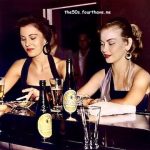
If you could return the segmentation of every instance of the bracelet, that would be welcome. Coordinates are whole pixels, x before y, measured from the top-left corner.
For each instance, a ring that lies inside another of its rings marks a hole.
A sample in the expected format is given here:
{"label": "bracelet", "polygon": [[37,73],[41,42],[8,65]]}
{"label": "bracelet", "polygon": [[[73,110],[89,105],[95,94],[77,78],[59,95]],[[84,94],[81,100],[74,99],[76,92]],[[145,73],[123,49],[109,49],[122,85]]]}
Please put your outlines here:
{"label": "bracelet", "polygon": [[83,100],[90,99],[90,96],[88,95],[77,95],[77,104],[78,106],[82,106],[83,104]]}

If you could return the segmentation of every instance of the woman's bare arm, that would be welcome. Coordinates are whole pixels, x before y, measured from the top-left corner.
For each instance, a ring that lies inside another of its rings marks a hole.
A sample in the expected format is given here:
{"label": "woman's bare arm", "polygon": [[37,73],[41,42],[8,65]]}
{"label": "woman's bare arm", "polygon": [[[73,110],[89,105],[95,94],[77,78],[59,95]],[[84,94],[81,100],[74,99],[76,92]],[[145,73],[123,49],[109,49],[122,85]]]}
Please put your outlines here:
{"label": "woman's bare arm", "polygon": [[99,89],[103,79],[105,75],[105,70],[104,69],[97,72],[97,73],[93,75],[89,81],[82,87],[78,90],[77,94],[80,95],[86,95],[91,96]]}
{"label": "woman's bare arm", "polygon": [[15,61],[8,71],[5,76],[5,86],[4,93],[6,94],[15,84],[19,79],[21,75],[21,70],[23,65],[25,61],[25,59],[23,59]]}
{"label": "woman's bare arm", "polygon": [[146,93],[150,92],[150,77],[149,73],[148,73],[142,69],[138,71],[135,75],[133,82],[133,84],[130,90],[126,96],[124,98],[120,99],[114,99],[110,101],[113,102],[123,104],[135,105],[136,106],[141,102],[143,98]]}

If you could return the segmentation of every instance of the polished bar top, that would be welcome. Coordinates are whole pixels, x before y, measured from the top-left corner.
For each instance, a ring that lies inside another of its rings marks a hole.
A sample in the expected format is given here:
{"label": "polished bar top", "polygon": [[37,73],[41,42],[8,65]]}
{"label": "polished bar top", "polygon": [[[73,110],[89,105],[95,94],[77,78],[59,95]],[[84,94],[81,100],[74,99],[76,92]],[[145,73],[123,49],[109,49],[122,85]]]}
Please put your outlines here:
{"label": "polished bar top", "polygon": [[[150,119],[150,113],[136,113],[138,114],[133,113],[131,114],[116,115],[102,116],[100,118],[100,125],[112,126],[121,127],[129,128],[138,129],[148,130],[149,132],[150,127],[150,123],[149,125]],[[13,109],[17,106],[19,106],[20,103],[16,101],[13,102],[11,103],[12,102],[7,103],[13,108],[10,110],[6,112],[8,113],[4,114],[4,116],[11,115],[15,114],[17,116],[30,116],[34,117],[35,113],[35,110],[36,106],[34,102],[32,106],[29,110],[29,107],[24,109],[21,109],[24,107],[17,107],[17,109]],[[53,113],[52,112],[53,119],[57,119],[59,120],[66,119],[61,116],[61,114],[58,118],[57,114]],[[94,118],[94,116],[91,116],[91,123]],[[79,115],[77,116],[80,116],[80,111],[81,110],[77,111]],[[79,121],[79,120],[81,121],[80,119],[76,119]],[[22,105],[22,102],[21,103]]]}
{"label": "polished bar top", "polygon": [[[108,126],[121,127],[136,129],[140,129],[150,131],[150,113],[140,113],[134,114],[134,113],[132,114],[115,115],[103,116],[102,117],[101,115],[99,124],[102,125]],[[2,118],[5,118],[5,116],[13,116],[14,113],[14,116],[22,117],[25,116],[25,117],[29,116],[31,118],[35,116],[35,114],[32,110],[28,109],[21,110],[23,109],[20,108],[16,110],[14,109],[10,112],[7,113],[2,116]],[[53,119],[61,120],[65,120],[62,115],[59,115],[59,117],[56,113],[52,113]],[[94,116],[91,116],[90,119],[91,123],[94,120]],[[80,120],[78,119],[77,119],[78,121]],[[79,115],[80,117],[80,114]]]}
{"label": "polished bar top", "polygon": [[122,127],[134,129],[140,129],[150,131],[150,115],[132,114],[123,114],[125,115],[121,115],[109,116],[101,117],[100,122],[101,125],[113,126],[118,127]]}
{"label": "polished bar top", "polygon": [[[53,149],[61,149],[63,146],[65,150],[66,149],[71,146],[70,150],[74,149],[73,146],[77,149],[83,149],[83,128],[81,120],[79,118],[77,122],[71,121],[67,121],[60,115],[54,113],[52,114],[53,118],[53,135],[49,142],[43,144],[37,137],[36,130],[36,120],[33,112],[28,109],[26,110],[30,112],[27,112],[18,110],[20,115],[15,115],[16,111],[12,110],[14,114],[10,113],[5,114],[0,117],[0,130],[2,131],[0,135],[0,140],[5,142],[10,141],[17,144],[35,147],[46,149],[52,148]],[[149,141],[150,137],[149,130],[150,132],[150,123],[149,125],[150,118],[150,114],[123,114],[125,115],[104,116],[100,118],[99,129],[100,137],[99,142],[102,143],[103,138],[107,136],[108,144],[110,139],[113,139],[113,143],[115,143],[115,145],[111,143],[106,145],[104,143],[99,145],[109,147],[113,146],[119,148],[126,148],[130,147],[131,143],[130,144],[131,139],[133,140],[136,136],[134,143],[138,143],[136,141],[140,139],[142,134],[147,140],[140,140],[141,144],[146,147],[150,147]],[[124,143],[124,139],[126,136],[129,140]],[[137,144],[132,144],[133,147],[135,148]],[[95,117],[91,117],[91,123]],[[118,142],[118,140],[121,140],[121,144]],[[131,134],[128,134],[128,130],[129,132]],[[138,137],[140,133],[140,138]]]}

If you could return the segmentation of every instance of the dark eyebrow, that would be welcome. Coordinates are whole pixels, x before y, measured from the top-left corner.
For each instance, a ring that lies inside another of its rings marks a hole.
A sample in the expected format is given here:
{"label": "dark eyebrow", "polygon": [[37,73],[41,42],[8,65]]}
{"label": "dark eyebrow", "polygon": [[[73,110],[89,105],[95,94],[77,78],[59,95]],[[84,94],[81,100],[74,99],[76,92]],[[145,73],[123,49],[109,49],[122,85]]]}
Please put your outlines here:
{"label": "dark eyebrow", "polygon": [[30,34],[29,36],[35,35],[39,35],[37,34]]}
{"label": "dark eyebrow", "polygon": [[116,38],[110,38],[112,39],[108,39],[107,42],[111,41],[112,40],[116,40]]}
{"label": "dark eyebrow", "polygon": [[[116,40],[116,38],[110,38],[112,39],[108,39],[107,42],[111,41],[112,40]],[[101,39],[100,42],[104,43]]]}
{"label": "dark eyebrow", "polygon": [[[37,35],[39,34],[31,34],[28,36],[32,36]],[[21,35],[19,36],[23,37],[25,36]]]}

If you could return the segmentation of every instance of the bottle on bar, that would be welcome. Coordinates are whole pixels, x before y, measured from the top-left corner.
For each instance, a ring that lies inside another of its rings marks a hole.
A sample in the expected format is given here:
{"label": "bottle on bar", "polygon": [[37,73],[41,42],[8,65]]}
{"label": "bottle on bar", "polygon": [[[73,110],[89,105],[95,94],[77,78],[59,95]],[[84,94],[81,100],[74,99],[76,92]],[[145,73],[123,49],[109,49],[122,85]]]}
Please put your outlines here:
{"label": "bottle on bar", "polygon": [[64,116],[65,118],[69,116],[70,113],[70,117],[68,118],[71,118],[71,116],[74,116],[75,118],[77,106],[76,91],[76,86],[74,78],[73,68],[72,59],[71,60],[70,58],[66,60],[66,75],[63,86],[63,100]]}
{"label": "bottle on bar", "polygon": [[40,91],[39,100],[37,105],[36,114],[37,122],[37,126],[38,134],[43,141],[45,141],[49,139],[52,135],[52,118],[51,114],[50,107],[47,97],[46,92],[46,82],[45,80],[41,80],[39,81],[40,87]]}
{"label": "bottle on bar", "polygon": [[73,69],[72,59],[68,58],[66,61],[66,75],[63,86],[63,93],[65,93],[67,91],[72,89],[72,90],[76,91],[76,86],[74,78],[74,74]]}

